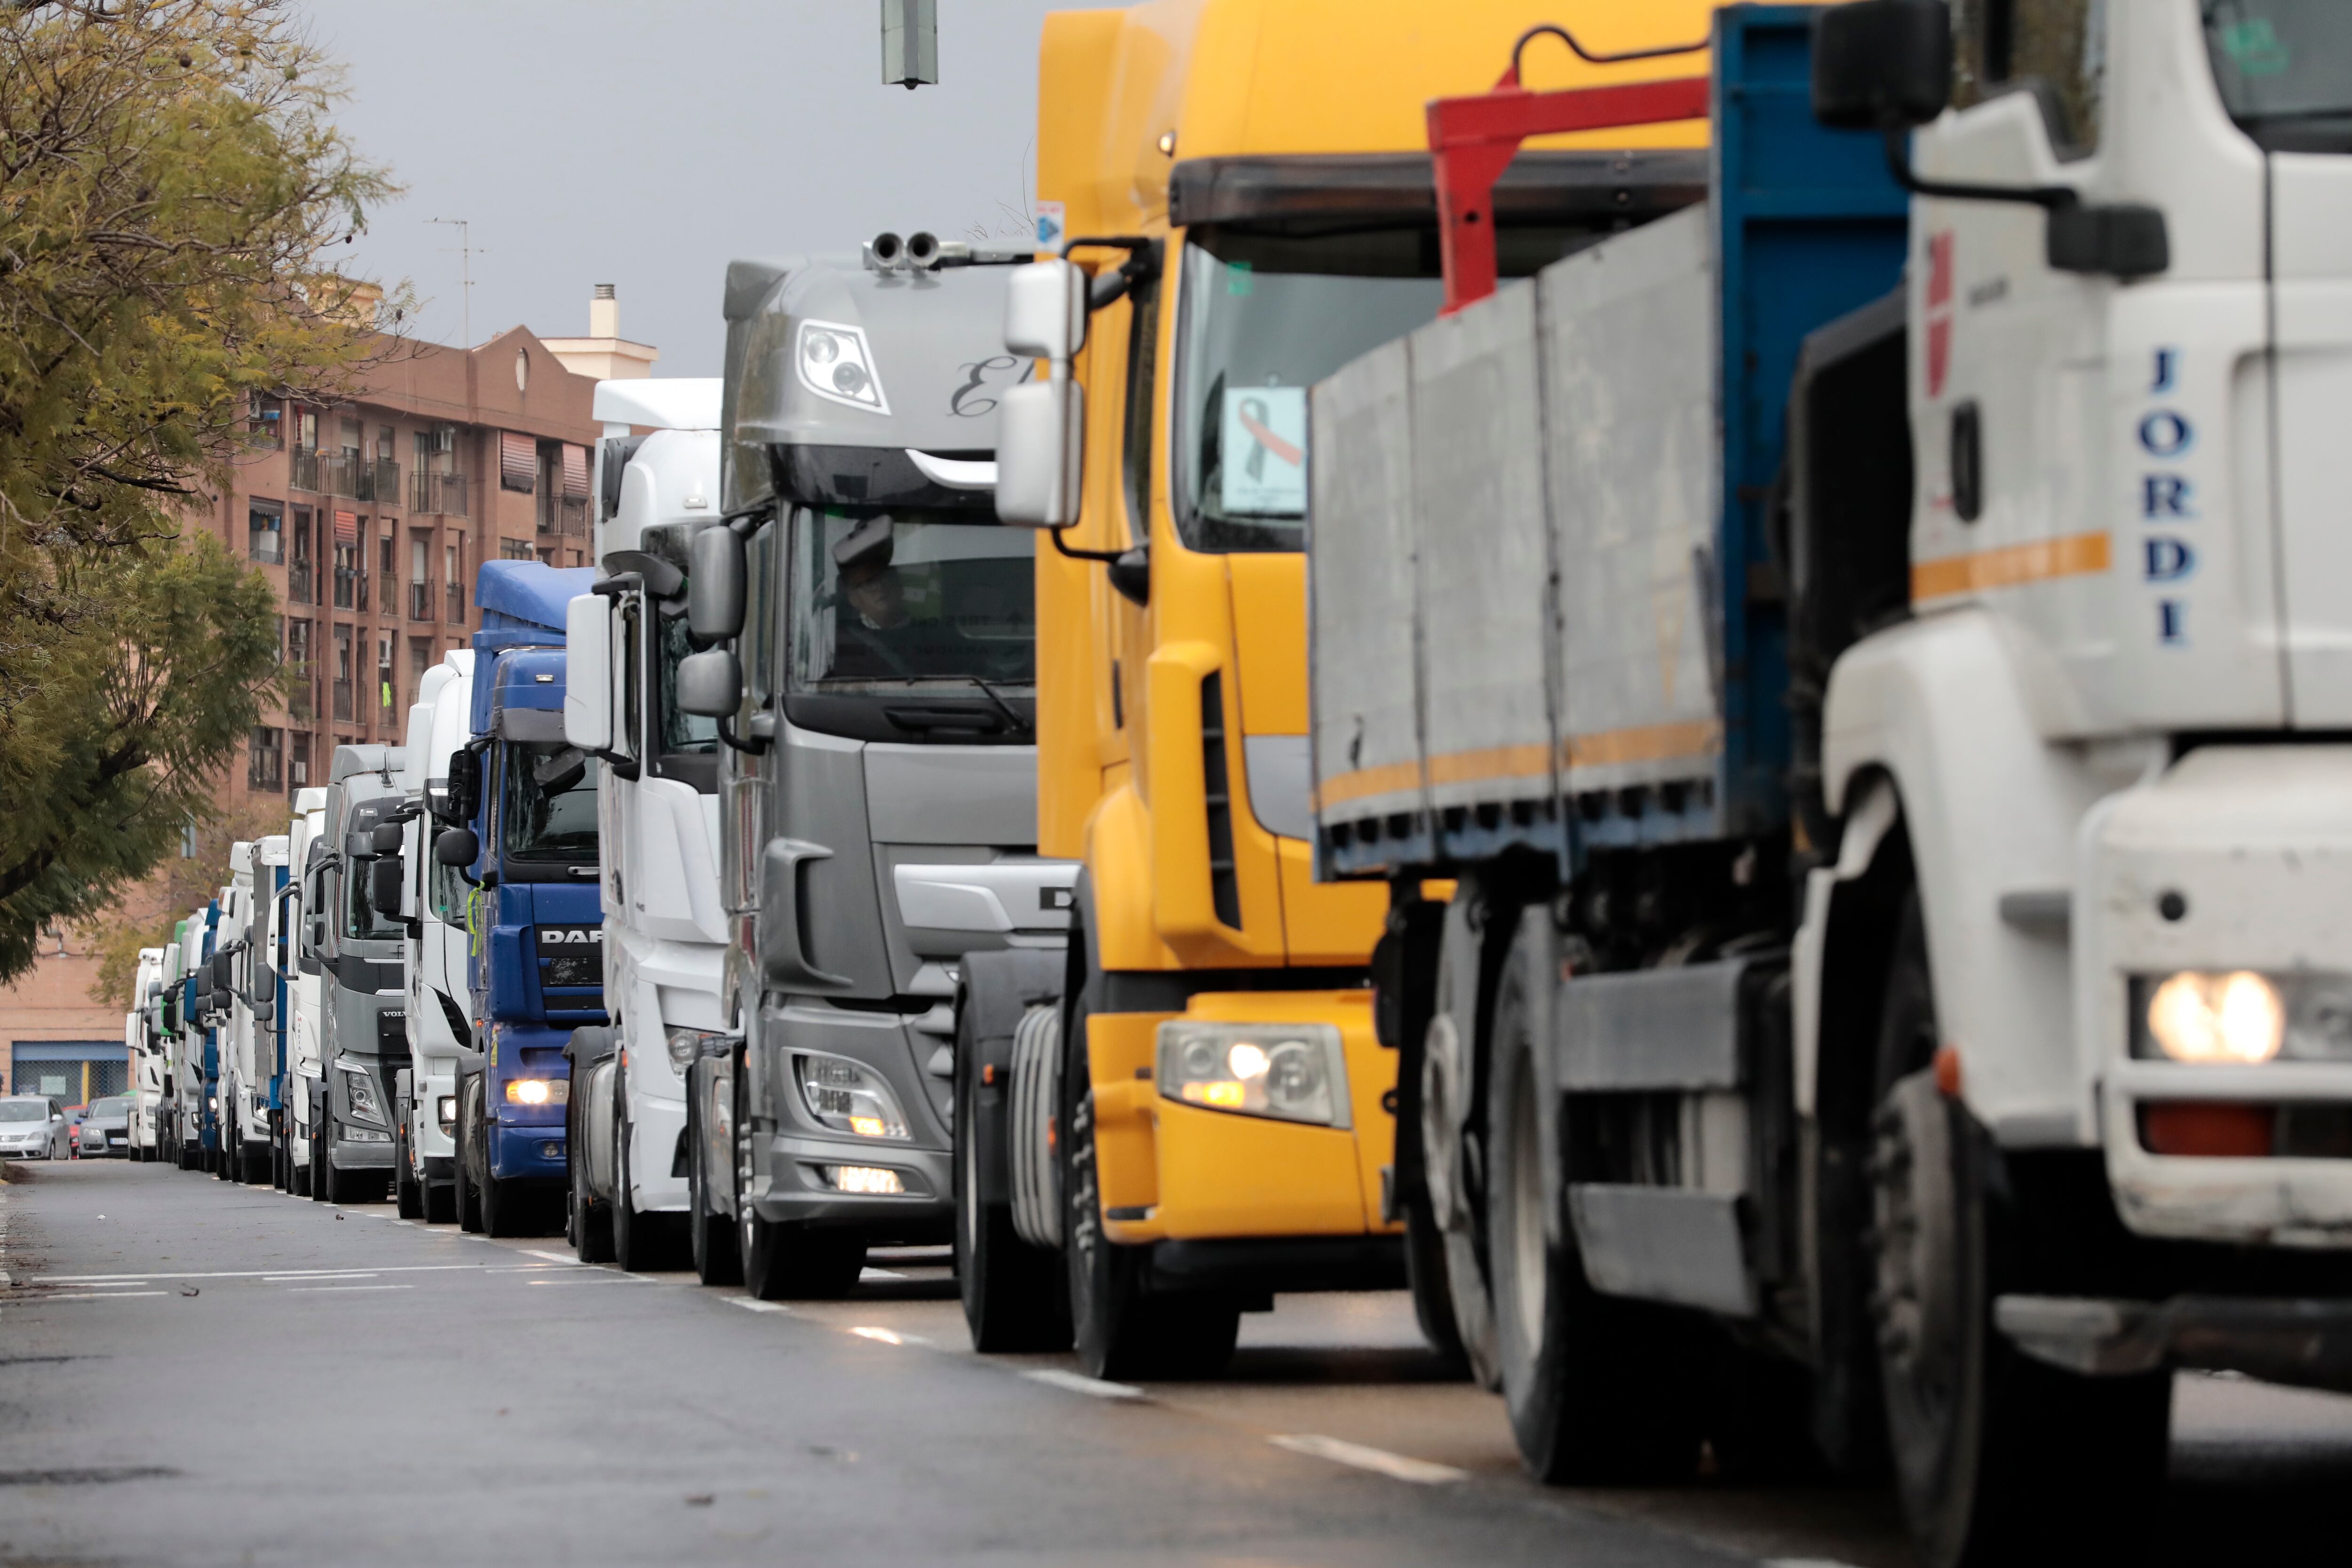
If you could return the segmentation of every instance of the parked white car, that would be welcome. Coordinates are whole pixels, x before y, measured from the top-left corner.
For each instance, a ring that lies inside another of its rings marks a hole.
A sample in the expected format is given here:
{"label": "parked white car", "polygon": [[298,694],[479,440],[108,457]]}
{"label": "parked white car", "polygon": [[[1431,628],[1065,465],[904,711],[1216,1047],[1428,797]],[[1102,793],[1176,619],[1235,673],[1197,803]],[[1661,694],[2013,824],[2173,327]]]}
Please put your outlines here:
{"label": "parked white car", "polygon": [[0,1155],[58,1160],[69,1157],[70,1127],[59,1103],[53,1099],[31,1095],[0,1096]]}

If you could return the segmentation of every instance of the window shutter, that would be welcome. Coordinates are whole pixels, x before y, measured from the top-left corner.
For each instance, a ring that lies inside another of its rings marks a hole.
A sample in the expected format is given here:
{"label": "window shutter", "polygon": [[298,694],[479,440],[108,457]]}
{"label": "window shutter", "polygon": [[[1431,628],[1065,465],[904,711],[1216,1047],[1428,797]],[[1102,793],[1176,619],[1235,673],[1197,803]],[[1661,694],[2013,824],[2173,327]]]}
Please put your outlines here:
{"label": "window shutter", "polygon": [[562,446],[563,494],[566,499],[584,500],[589,492],[587,448],[578,445],[567,443]]}
{"label": "window shutter", "polygon": [[499,438],[500,484],[506,489],[528,494],[535,491],[536,443],[528,434],[501,430]]}
{"label": "window shutter", "polygon": [[335,542],[339,545],[356,547],[359,542],[359,517],[355,512],[337,510],[334,514]]}

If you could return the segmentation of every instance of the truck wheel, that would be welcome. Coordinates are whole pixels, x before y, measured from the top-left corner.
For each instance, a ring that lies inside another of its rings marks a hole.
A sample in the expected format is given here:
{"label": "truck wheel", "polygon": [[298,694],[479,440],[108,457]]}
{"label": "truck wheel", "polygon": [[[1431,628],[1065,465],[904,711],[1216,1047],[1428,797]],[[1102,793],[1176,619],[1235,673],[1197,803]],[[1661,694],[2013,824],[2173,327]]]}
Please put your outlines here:
{"label": "truck wheel", "polygon": [[[1488,1390],[1500,1387],[1499,1354],[1484,1238],[1478,1234],[1485,1216],[1468,1135],[1482,1123],[1475,1038],[1464,1038],[1455,1020],[1457,994],[1474,997],[1483,982],[1482,934],[1453,928],[1456,916],[1448,910],[1449,927],[1441,948],[1432,1016],[1423,1034],[1418,1099],[1423,1197],[1431,1233],[1423,1258],[1438,1266],[1419,1271],[1433,1296],[1442,1283],[1445,1303],[1431,1307],[1451,1321],[1473,1380]],[[1408,1214],[1408,1247],[1414,1245]],[[1409,1271],[1415,1259],[1408,1250]]]}
{"label": "truck wheel", "polygon": [[407,1117],[403,1116],[395,1131],[394,1187],[397,1217],[415,1220],[424,1217],[425,1206],[421,1183],[415,1177]]}
{"label": "truck wheel", "polygon": [[310,1140],[310,1194],[313,1202],[329,1203],[332,1176],[326,1130],[325,1111],[323,1106],[318,1108],[311,1126]]}
{"label": "truck wheel", "polygon": [[1540,1085],[1522,976],[1515,964],[1502,974],[1493,1016],[1491,1094],[1486,1121],[1492,1139],[1486,1226],[1502,1392],[1524,1465],[1534,1478],[1554,1486],[1570,1481],[1681,1479],[1696,1466],[1699,1438],[1685,1373],[1693,1358],[1675,1344],[1670,1317],[1659,1307],[1600,1296],[1586,1279],[1568,1209],[1563,1159],[1546,1159]]}
{"label": "truck wheel", "polygon": [[427,1224],[454,1224],[457,1217],[456,1188],[453,1183],[437,1184],[427,1181],[422,1184],[425,1202],[425,1219]]}
{"label": "truck wheel", "polygon": [[737,1207],[736,1232],[744,1289],[754,1300],[833,1299],[845,1294],[862,1272],[866,1244],[856,1232],[782,1226],[760,1217],[748,1197],[755,1177],[755,1155],[746,1098],[749,1076],[739,1068],[736,1077],[737,1103],[734,1128]]}
{"label": "truck wheel", "polygon": [[677,1239],[674,1215],[641,1214],[634,1209],[629,1125],[620,1117],[616,1101],[614,1135],[615,1190],[609,1210],[612,1258],[622,1268],[632,1271],[651,1270],[673,1267]]}
{"label": "truck wheel", "polygon": [[1904,905],[1882,1013],[1872,1169],[1879,1367],[1897,1492],[1925,1568],[1985,1568],[2051,1553],[2121,1557],[2154,1518],[2168,1460],[2171,1381],[2168,1372],[2127,1378],[2082,1378],[2024,1357],[1993,1328],[1991,1305],[2001,1290],[2011,1215],[1992,1196],[1990,1166],[1998,1154],[1960,1103],[1939,1091],[1932,1062],[1940,1039],[1920,907],[1915,890]]}
{"label": "truck wheel", "polygon": [[463,1232],[479,1234],[484,1228],[480,1190],[475,1181],[473,1119],[467,1110],[474,1079],[465,1079],[460,1081],[455,1145],[455,1204],[459,1226]]}
{"label": "truck wheel", "polygon": [[980,1198],[976,1047],[968,1021],[960,1020],[954,1078],[954,1132],[955,1263],[963,1309],[975,1351],[990,1353],[1067,1350],[1072,1341],[1067,1294],[1057,1253],[1024,1243],[1015,1229],[1010,1205],[986,1205]]}
{"label": "truck wheel", "polygon": [[738,1284],[741,1279],[733,1226],[727,1217],[717,1213],[711,1200],[707,1173],[707,1155],[703,1131],[692,1110],[696,1092],[689,1079],[688,1169],[688,1242],[693,1267],[700,1282],[709,1287]]}
{"label": "truck wheel", "polygon": [[585,1148],[576,1135],[567,1141],[569,1166],[567,1231],[579,1258],[583,1263],[601,1263],[614,1260],[615,1235],[614,1215],[612,1208],[595,1198],[588,1185]]}

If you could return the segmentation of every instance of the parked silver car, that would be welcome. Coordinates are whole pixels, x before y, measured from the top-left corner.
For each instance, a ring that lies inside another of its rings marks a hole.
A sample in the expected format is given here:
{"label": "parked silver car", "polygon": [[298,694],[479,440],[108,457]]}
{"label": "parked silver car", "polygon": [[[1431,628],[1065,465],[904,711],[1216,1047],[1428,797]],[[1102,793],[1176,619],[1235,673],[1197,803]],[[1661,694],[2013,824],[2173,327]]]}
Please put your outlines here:
{"label": "parked silver car", "polygon": [[93,1100],[86,1110],[76,1134],[79,1153],[83,1157],[129,1157],[129,1120],[133,1102],[127,1097],[110,1097]]}
{"label": "parked silver car", "polygon": [[30,1095],[0,1096],[0,1157],[66,1159],[70,1152],[70,1128],[59,1102],[50,1098]]}

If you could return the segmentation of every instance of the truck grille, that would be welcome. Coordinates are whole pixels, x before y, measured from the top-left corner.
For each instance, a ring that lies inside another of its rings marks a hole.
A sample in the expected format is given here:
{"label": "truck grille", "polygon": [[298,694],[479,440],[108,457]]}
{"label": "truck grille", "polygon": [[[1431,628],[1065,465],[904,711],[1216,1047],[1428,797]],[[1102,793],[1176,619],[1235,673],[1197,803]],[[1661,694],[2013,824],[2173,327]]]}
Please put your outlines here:
{"label": "truck grille", "polygon": [[1238,929],[1241,925],[1234,852],[1221,672],[1213,672],[1203,678],[1201,693],[1204,780],[1213,905],[1217,919],[1228,927]]}

